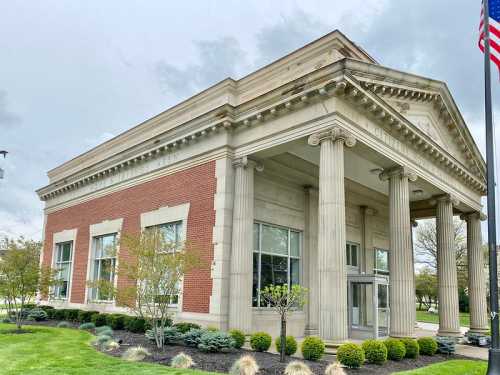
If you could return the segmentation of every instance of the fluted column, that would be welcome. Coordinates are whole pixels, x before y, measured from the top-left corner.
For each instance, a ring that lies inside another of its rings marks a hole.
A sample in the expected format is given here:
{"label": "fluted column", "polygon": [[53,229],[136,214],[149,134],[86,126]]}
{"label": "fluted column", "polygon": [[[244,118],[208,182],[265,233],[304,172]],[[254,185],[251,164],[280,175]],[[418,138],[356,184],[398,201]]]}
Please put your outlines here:
{"label": "fluted column", "polygon": [[309,136],[309,144],[315,146],[320,145],[319,205],[318,210],[318,263],[319,285],[319,332],[321,337],[327,340],[340,342],[348,339],[347,283],[346,264],[346,231],[345,208],[344,173],[344,146],[353,147],[357,141],[350,134],[338,126]]}
{"label": "fluted column", "polygon": [[460,336],[458,289],[456,261],[455,247],[454,240],[453,205],[459,203],[448,194],[436,198],[437,207],[436,212],[437,252],[438,294],[439,300],[439,326],[438,335],[443,336]]}
{"label": "fluted column", "polygon": [[391,254],[389,258],[390,264],[390,336],[397,337],[414,337],[415,307],[414,269],[410,217],[409,194],[409,181],[415,181],[417,177],[414,173],[403,167],[398,166],[384,171],[380,176],[381,180],[389,180],[389,224]]}
{"label": "fluted column", "polygon": [[233,165],[235,169],[235,183],[234,194],[232,244],[230,265],[229,326],[230,329],[240,329],[247,333],[251,332],[252,320],[252,308],[253,236],[254,206],[254,169],[257,164],[246,157],[233,160]]}
{"label": "fluted column", "polygon": [[460,217],[467,222],[467,247],[469,295],[470,325],[469,332],[480,333],[487,333],[489,329],[487,311],[485,269],[482,248],[482,238],[480,221],[485,218],[478,212],[466,214]]}

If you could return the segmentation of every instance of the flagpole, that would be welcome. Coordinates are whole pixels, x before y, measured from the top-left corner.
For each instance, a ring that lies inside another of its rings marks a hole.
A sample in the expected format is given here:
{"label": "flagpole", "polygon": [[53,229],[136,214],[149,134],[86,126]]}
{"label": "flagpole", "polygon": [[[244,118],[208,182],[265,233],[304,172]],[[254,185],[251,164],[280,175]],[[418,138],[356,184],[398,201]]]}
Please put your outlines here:
{"label": "flagpole", "polygon": [[487,375],[500,375],[500,354],[498,304],[498,286],[497,263],[496,230],[495,186],[494,165],[494,148],[493,125],[491,84],[490,57],[489,16],[489,4],[488,0],[483,0],[484,53],[485,95],[485,122],[486,144],[487,182],[487,197],[488,231],[489,265],[490,301],[491,335],[491,347],[489,350]]}

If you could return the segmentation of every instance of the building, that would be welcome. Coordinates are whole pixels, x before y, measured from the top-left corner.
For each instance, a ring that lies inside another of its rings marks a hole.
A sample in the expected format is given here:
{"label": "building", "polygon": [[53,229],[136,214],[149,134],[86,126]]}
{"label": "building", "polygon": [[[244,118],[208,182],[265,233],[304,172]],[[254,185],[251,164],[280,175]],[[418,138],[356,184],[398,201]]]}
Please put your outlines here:
{"label": "building", "polygon": [[480,228],[481,198],[486,193],[485,164],[445,83],[383,67],[339,31],[335,31],[239,80],[227,79],[110,140],[48,172],[49,184],[36,192],[45,203],[45,229],[43,263],[63,269],[64,282],[50,302],[56,306],[121,312],[122,308],[87,287],[86,279],[110,278],[119,286],[127,282],[101,270],[102,266],[127,261],[127,249],[121,249],[117,260],[99,251],[122,233],[162,224],[179,238],[188,240],[200,247],[209,267],[187,274],[172,309],[175,319],[228,328],[239,328],[247,332],[265,330],[276,336],[279,329],[277,316],[261,303],[257,290],[269,283],[299,283],[309,289],[309,301],[303,309],[290,314],[288,333],[298,336],[317,334],[327,340],[342,341],[350,337],[413,336],[415,323],[414,266],[411,240],[412,220],[436,216],[439,250],[440,335],[460,336],[456,268],[453,250],[452,216],[459,215],[467,221],[470,274],[471,330],[481,332],[488,329]]}

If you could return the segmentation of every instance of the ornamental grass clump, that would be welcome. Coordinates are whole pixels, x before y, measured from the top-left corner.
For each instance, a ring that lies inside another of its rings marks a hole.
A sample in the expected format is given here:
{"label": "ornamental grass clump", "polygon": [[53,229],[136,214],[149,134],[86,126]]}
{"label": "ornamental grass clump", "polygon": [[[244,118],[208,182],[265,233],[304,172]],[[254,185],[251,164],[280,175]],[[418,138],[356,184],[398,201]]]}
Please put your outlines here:
{"label": "ornamental grass clump", "polygon": [[406,351],[405,358],[409,358],[413,359],[418,357],[419,355],[419,346],[416,340],[411,338],[403,338],[399,340],[405,345],[405,346]]}
{"label": "ornamental grass clump", "polygon": [[250,345],[252,349],[258,352],[264,352],[268,350],[271,345],[272,341],[272,337],[268,334],[264,332],[258,332],[253,334],[252,333],[250,340]]}
{"label": "ornamental grass clump", "polygon": [[300,361],[291,361],[286,367],[284,373],[286,375],[313,375],[313,374],[310,368],[304,363]]}
{"label": "ornamental grass clump", "polygon": [[108,340],[103,343],[102,348],[105,351],[111,351],[116,350],[120,348],[120,344],[116,341],[112,340]]}
{"label": "ornamental grass clump", "polygon": [[387,350],[387,355],[388,359],[396,361],[402,360],[405,356],[406,355],[406,351],[405,344],[402,343],[399,339],[393,338],[389,338],[384,341],[384,345],[386,346]]}
{"label": "ornamental grass clump", "polygon": [[323,341],[319,337],[311,336],[304,339],[302,343],[301,348],[302,356],[307,360],[318,361],[323,355],[325,350],[325,346]]}
{"label": "ornamental grass clump", "polygon": [[327,367],[325,370],[325,375],[346,375],[345,371],[344,370],[339,362],[334,362],[327,366]]}
{"label": "ornamental grass clump", "polygon": [[229,333],[234,340],[235,342],[234,348],[239,349],[244,345],[245,341],[245,335],[243,331],[237,329],[233,329],[229,331]]}
{"label": "ornamental grass clump", "polygon": [[80,325],[79,328],[81,330],[92,330],[96,328],[94,323],[88,322]]}
{"label": "ornamental grass clump", "polygon": [[123,359],[127,361],[134,362],[143,361],[146,357],[151,355],[149,351],[145,348],[141,346],[136,346],[138,347],[132,347],[128,349],[123,353],[122,358]]}
{"label": "ornamental grass clump", "polygon": [[387,361],[387,348],[382,341],[375,340],[371,339],[363,342],[362,344],[362,348],[365,354],[366,360],[370,363],[381,365]]}
{"label": "ornamental grass clump", "polygon": [[[296,339],[292,336],[287,336],[286,338],[285,351],[286,356],[290,356],[296,353],[297,349],[297,343]],[[275,341],[276,351],[281,354],[281,337],[278,337]]]}
{"label": "ornamental grass clump", "polygon": [[337,350],[337,360],[343,365],[349,368],[358,368],[362,366],[365,360],[365,354],[361,346],[353,343],[347,343],[340,346]]}
{"label": "ornamental grass clump", "polygon": [[259,371],[259,367],[253,356],[248,355],[240,357],[237,361],[235,361],[230,370],[228,374],[235,375],[255,375]]}
{"label": "ornamental grass clump", "polygon": [[188,355],[183,352],[182,352],[173,357],[170,364],[172,368],[181,368],[186,369],[192,367],[194,364],[192,357]]}
{"label": "ornamental grass clump", "polygon": [[435,339],[431,337],[422,337],[417,340],[419,347],[419,353],[422,355],[433,356],[437,351],[438,347],[437,343]]}

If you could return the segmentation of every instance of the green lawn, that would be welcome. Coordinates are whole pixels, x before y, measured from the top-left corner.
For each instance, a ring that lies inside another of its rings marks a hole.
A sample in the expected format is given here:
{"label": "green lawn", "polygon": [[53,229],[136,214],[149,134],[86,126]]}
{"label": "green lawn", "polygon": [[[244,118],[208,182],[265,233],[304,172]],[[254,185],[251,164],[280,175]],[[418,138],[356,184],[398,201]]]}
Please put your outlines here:
{"label": "green lawn", "polygon": [[89,343],[92,337],[89,333],[72,329],[26,326],[34,333],[17,334],[5,333],[15,327],[11,324],[0,324],[0,372],[4,375],[24,374],[51,375],[102,375],[106,374],[133,375],[209,375],[205,372],[190,370],[179,370],[160,365],[144,363],[132,363],[97,352]]}
{"label": "green lawn", "polygon": [[414,375],[446,375],[450,374],[457,375],[481,375],[486,374],[487,363],[483,361],[463,360],[451,360],[435,364],[422,368],[414,370],[402,372],[398,372],[397,374]]}
{"label": "green lawn", "polygon": [[[433,314],[429,313],[426,311],[421,311],[417,310],[416,313],[416,317],[417,321],[422,322],[430,323],[434,323],[438,324],[439,322],[439,318],[438,314]],[[469,313],[459,313],[460,321],[460,325],[464,327],[469,327],[470,322],[469,317]]]}

